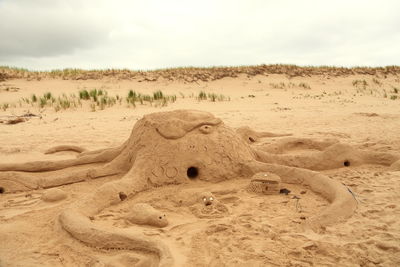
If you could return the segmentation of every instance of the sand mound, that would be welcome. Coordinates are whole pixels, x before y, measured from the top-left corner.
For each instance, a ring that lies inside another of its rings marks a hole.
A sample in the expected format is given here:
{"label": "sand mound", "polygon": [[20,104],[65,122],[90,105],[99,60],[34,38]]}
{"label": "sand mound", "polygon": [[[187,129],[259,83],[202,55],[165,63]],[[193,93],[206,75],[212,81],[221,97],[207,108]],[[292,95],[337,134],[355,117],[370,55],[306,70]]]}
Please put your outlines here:
{"label": "sand mound", "polygon": [[[91,246],[108,249],[141,249],[158,255],[160,266],[172,265],[174,258],[166,245],[157,238],[149,238],[138,232],[131,232],[116,228],[110,229],[91,223],[94,216],[109,206],[117,204],[141,192],[152,188],[174,184],[185,184],[200,180],[214,183],[231,179],[245,178],[257,173],[265,176],[265,170],[280,175],[283,182],[301,184],[322,195],[331,203],[325,210],[307,220],[306,224],[316,229],[335,223],[352,215],[356,207],[355,199],[345,186],[321,174],[304,169],[269,164],[270,159],[253,148],[238,134],[210,113],[188,110],[178,110],[147,115],[135,124],[130,137],[122,146],[114,149],[107,149],[81,155],[76,159],[59,161],[7,164],[0,164],[0,170],[4,172],[0,178],[0,184],[5,192],[20,190],[21,186],[12,187],[11,181],[26,187],[28,179],[32,188],[53,187],[86,179],[115,175],[123,175],[120,179],[105,184],[61,214],[59,220],[63,228],[74,237]],[[134,223],[160,226],[166,226],[165,216],[146,204],[132,206],[133,214],[128,215],[129,220]],[[197,204],[190,209],[199,218],[219,217],[229,213],[228,207],[217,201],[210,202],[212,195],[205,195],[201,198],[212,205]],[[258,184],[264,187],[261,191],[270,192],[279,190],[278,180],[267,180],[270,184],[266,190],[265,181],[256,178]],[[85,168],[79,171],[70,172],[67,168],[87,164],[101,163],[106,162],[103,166]],[[47,176],[36,179],[31,173],[42,173],[49,172]],[[53,192],[48,199],[58,199],[59,192]],[[324,166],[328,166],[331,159],[326,158],[326,162],[320,162]],[[298,162],[304,162],[304,157],[299,157]],[[346,147],[351,155],[355,151]],[[56,174],[52,172],[56,170],[60,171]],[[285,164],[284,159],[279,162]]]}
{"label": "sand mound", "polygon": [[[0,153],[4,155],[0,169],[0,239],[0,265],[97,266],[107,265],[114,266],[211,266],[326,265],[379,265],[394,266],[400,249],[396,242],[398,206],[396,200],[397,172],[386,172],[390,169],[397,171],[399,158],[393,134],[384,141],[369,139],[373,132],[382,129],[381,137],[396,128],[397,117],[378,110],[356,109],[368,105],[356,105],[346,114],[340,105],[316,99],[292,99],[296,94],[289,88],[264,91],[264,78],[271,73],[285,69],[290,77],[323,71],[319,69],[271,68],[231,70],[191,70],[175,79],[201,83],[201,90],[232,82],[228,79],[207,84],[202,82],[245,74],[251,75],[239,80],[255,90],[232,90],[240,100],[218,106],[185,99],[179,108],[197,107],[213,111],[219,118],[209,113],[190,110],[179,110],[149,114],[155,107],[142,106],[126,114],[122,107],[96,113],[61,112],[50,115],[45,112],[42,120],[31,120],[17,125],[4,125]],[[179,72],[172,70],[161,73],[139,74],[134,78],[151,88]],[[293,137],[267,132],[257,132],[246,126],[234,129],[223,122],[236,127],[245,124],[262,129],[273,129],[280,133],[293,133]],[[273,94],[286,94],[293,100],[285,102],[289,106],[281,108]],[[54,155],[40,155],[44,143],[54,147],[46,152],[74,151],[79,154],[58,153]],[[357,71],[338,68],[330,71],[331,78]],[[260,176],[267,172],[280,177],[280,185]],[[313,115],[319,114],[310,103],[317,103],[330,119]],[[382,74],[396,69],[370,70],[366,68],[357,70]],[[66,75],[66,79],[84,79],[101,73],[87,74],[76,77]],[[239,114],[243,103],[248,103],[250,112]],[[132,73],[119,72],[115,76],[133,78]],[[290,194],[277,194],[277,188],[287,188]],[[194,84],[175,85],[177,92]],[[321,76],[318,85],[330,81]],[[351,84],[351,80],[344,77],[341,82]],[[241,98],[244,91],[253,98]],[[134,127],[128,138],[126,130]],[[33,129],[41,134],[27,134]],[[24,163],[27,159],[42,160]],[[38,88],[47,82],[36,83]],[[58,143],[77,144],[58,146]],[[25,93],[26,87],[17,85]],[[107,115],[114,110],[113,117]]]}

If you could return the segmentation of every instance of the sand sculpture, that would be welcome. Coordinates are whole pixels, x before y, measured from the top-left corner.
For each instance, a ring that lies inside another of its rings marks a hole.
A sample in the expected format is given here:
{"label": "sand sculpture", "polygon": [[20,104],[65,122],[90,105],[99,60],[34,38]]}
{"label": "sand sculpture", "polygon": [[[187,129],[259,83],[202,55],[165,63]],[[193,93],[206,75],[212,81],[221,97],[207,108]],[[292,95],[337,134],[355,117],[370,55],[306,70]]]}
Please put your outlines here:
{"label": "sand sculpture", "polygon": [[193,197],[186,203],[189,207],[192,214],[199,218],[220,218],[225,217],[229,213],[229,209],[224,204],[219,202],[217,198],[210,192],[206,191],[198,193],[193,192]]}
{"label": "sand sculpture", "polygon": [[281,180],[279,176],[275,174],[271,173],[263,172],[265,173],[258,173],[254,175],[253,176],[247,188],[246,188],[248,192],[252,192],[253,193],[270,195],[273,194],[279,194],[281,189],[280,184]]}
{"label": "sand sculpture", "polygon": [[236,133],[240,135],[246,142],[251,143],[257,142],[260,139],[266,137],[276,137],[289,136],[292,134],[279,134],[268,132],[258,132],[253,130],[249,127],[248,126],[244,126],[237,129],[236,128]]}
{"label": "sand sculpture", "polygon": [[[259,147],[255,151],[257,160],[264,162],[279,164],[313,170],[322,170],[333,169],[343,167],[356,166],[364,164],[376,164],[390,166],[400,159],[400,154],[361,150],[356,149],[349,145],[341,143],[337,140],[333,139],[321,140],[323,141],[303,138],[296,138],[291,137],[284,138],[277,142],[272,144]],[[312,153],[298,153],[286,154],[283,152],[298,149],[303,149],[312,150]]]}
{"label": "sand sculpture", "polygon": [[137,203],[130,208],[130,211],[128,215],[124,216],[124,220],[125,219],[134,224],[143,225],[148,225],[156,227],[164,227],[168,225],[168,221],[165,214],[152,207],[151,205],[144,203]]}
{"label": "sand sculpture", "polygon": [[62,200],[67,198],[67,194],[62,190],[57,188],[52,188],[48,190],[47,189],[41,197],[42,200],[46,202],[54,202]]}
{"label": "sand sculpture", "polygon": [[207,206],[212,205],[216,200],[215,196],[210,192],[203,192],[200,197],[203,202],[204,205]]}
{"label": "sand sculpture", "polygon": [[[296,183],[307,187],[326,198],[331,203],[326,209],[306,221],[313,229],[340,221],[352,215],[356,207],[357,203],[353,196],[343,184],[313,170],[318,170],[367,163],[390,165],[399,159],[398,155],[360,151],[349,146],[334,142],[322,142],[294,139],[288,139],[274,146],[251,145],[247,142],[255,143],[260,136],[269,136],[246,130],[236,132],[210,113],[190,110],[178,110],[167,112],[154,113],[145,116],[134,125],[130,138],[119,147],[94,151],[82,152],[76,159],[7,164],[0,164],[0,188],[4,193],[53,187],[111,175],[119,175],[121,178],[104,184],[86,197],[62,212],[59,218],[60,225],[75,238],[88,245],[108,249],[137,249],[155,253],[159,258],[159,266],[173,266],[173,258],[168,248],[157,238],[113,227],[100,226],[90,220],[106,207],[117,204],[141,192],[156,187],[186,183],[194,183],[198,180],[216,182],[229,179],[248,178],[260,172],[269,172],[278,175],[283,183]],[[313,148],[317,151],[306,155],[288,155],[281,152],[286,148],[299,145]],[[83,168],[69,168],[77,165],[87,165]],[[74,147],[74,151],[85,150]],[[52,151],[61,150],[57,148]]]}

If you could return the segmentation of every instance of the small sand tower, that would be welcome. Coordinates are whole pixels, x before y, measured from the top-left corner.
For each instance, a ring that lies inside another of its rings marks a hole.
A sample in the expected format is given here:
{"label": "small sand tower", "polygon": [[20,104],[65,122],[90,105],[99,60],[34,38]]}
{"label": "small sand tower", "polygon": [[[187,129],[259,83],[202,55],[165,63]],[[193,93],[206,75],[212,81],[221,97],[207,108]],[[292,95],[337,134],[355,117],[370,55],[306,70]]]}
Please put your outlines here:
{"label": "small sand tower", "polygon": [[262,172],[254,175],[253,176],[250,183],[247,188],[247,191],[250,192],[260,194],[265,194],[269,195],[274,194],[279,194],[280,190],[280,184],[281,180],[279,176],[275,174],[266,172]]}

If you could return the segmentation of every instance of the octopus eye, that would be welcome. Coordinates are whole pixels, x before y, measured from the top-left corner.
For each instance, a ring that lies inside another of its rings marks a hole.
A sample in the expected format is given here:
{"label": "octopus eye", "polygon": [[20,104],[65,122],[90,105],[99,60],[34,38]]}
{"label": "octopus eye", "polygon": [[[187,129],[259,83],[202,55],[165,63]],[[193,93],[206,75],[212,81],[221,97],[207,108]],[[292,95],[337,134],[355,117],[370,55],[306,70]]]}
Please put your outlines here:
{"label": "octopus eye", "polygon": [[159,216],[159,219],[162,219],[162,216]]}
{"label": "octopus eye", "polygon": [[207,134],[211,133],[213,129],[214,128],[210,125],[204,125],[199,128],[199,129],[202,133]]}
{"label": "octopus eye", "polygon": [[205,198],[204,196],[203,201],[206,202],[207,200],[206,196]]}
{"label": "octopus eye", "polygon": [[213,201],[213,197],[210,197],[210,200]]}

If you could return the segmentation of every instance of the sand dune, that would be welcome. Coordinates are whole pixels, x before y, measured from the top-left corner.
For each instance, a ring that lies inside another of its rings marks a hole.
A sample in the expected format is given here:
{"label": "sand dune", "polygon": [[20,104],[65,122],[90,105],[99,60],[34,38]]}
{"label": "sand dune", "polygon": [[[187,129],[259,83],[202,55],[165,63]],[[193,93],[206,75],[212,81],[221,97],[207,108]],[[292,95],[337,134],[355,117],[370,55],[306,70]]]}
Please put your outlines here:
{"label": "sand dune", "polygon": [[[201,180],[158,186],[132,196],[128,195],[120,203],[108,206],[91,216],[90,221],[100,229],[114,229],[132,233],[147,240],[159,240],[169,250],[174,266],[333,266],[396,266],[400,264],[400,209],[399,205],[400,169],[394,162],[400,154],[400,92],[399,67],[346,69],[342,68],[303,68],[278,65],[255,67],[203,69],[188,68],[151,72],[109,71],[101,72],[37,73],[2,69],[0,91],[0,165],[36,161],[63,160],[74,159],[80,151],[67,151],[45,154],[49,148],[61,145],[71,145],[90,151],[121,146],[130,136],[133,127],[144,115],[182,109],[207,111],[223,121],[224,125],[233,129],[246,126],[259,132],[288,134],[292,136],[249,135],[247,145],[270,154],[262,159],[268,161],[277,160],[296,167],[306,167],[347,186],[357,198],[357,208],[351,216],[315,230],[306,226],[308,220],[317,214],[321,214],[330,204],[325,195],[307,186],[282,181],[280,187],[290,190],[289,194],[257,194],[247,190],[251,177],[234,177],[238,172],[230,171],[230,176],[217,182]],[[43,188],[10,193],[6,187],[0,197],[0,266],[157,266],[160,262],[158,252],[136,248],[109,248],[95,247],[73,236],[63,226],[59,216],[106,183],[121,180],[123,173],[56,187],[58,191]],[[66,173],[83,173],[89,168],[85,164],[66,169],[31,175],[42,179],[47,175],[58,178]],[[103,90],[97,101],[80,99],[79,91]],[[349,156],[347,146],[358,153],[346,166],[342,157]],[[168,220],[167,225],[154,223],[153,218],[164,215]],[[129,90],[142,94],[142,99],[129,100]],[[347,149],[326,151],[336,144],[343,144]],[[212,205],[203,205],[203,194],[207,192],[207,202],[213,196]],[[163,159],[177,152],[158,151]],[[0,170],[0,180],[12,172]],[[132,210],[144,209],[138,219]],[[41,105],[41,100],[48,91],[51,96]],[[7,124],[11,119],[24,118],[21,122]],[[159,99],[153,94],[160,90],[164,97]],[[226,166],[222,160],[215,166]],[[307,155],[326,155],[313,158]],[[149,102],[144,96],[153,97]],[[32,102],[32,94],[38,97]],[[62,101],[69,101],[68,107]]]}

